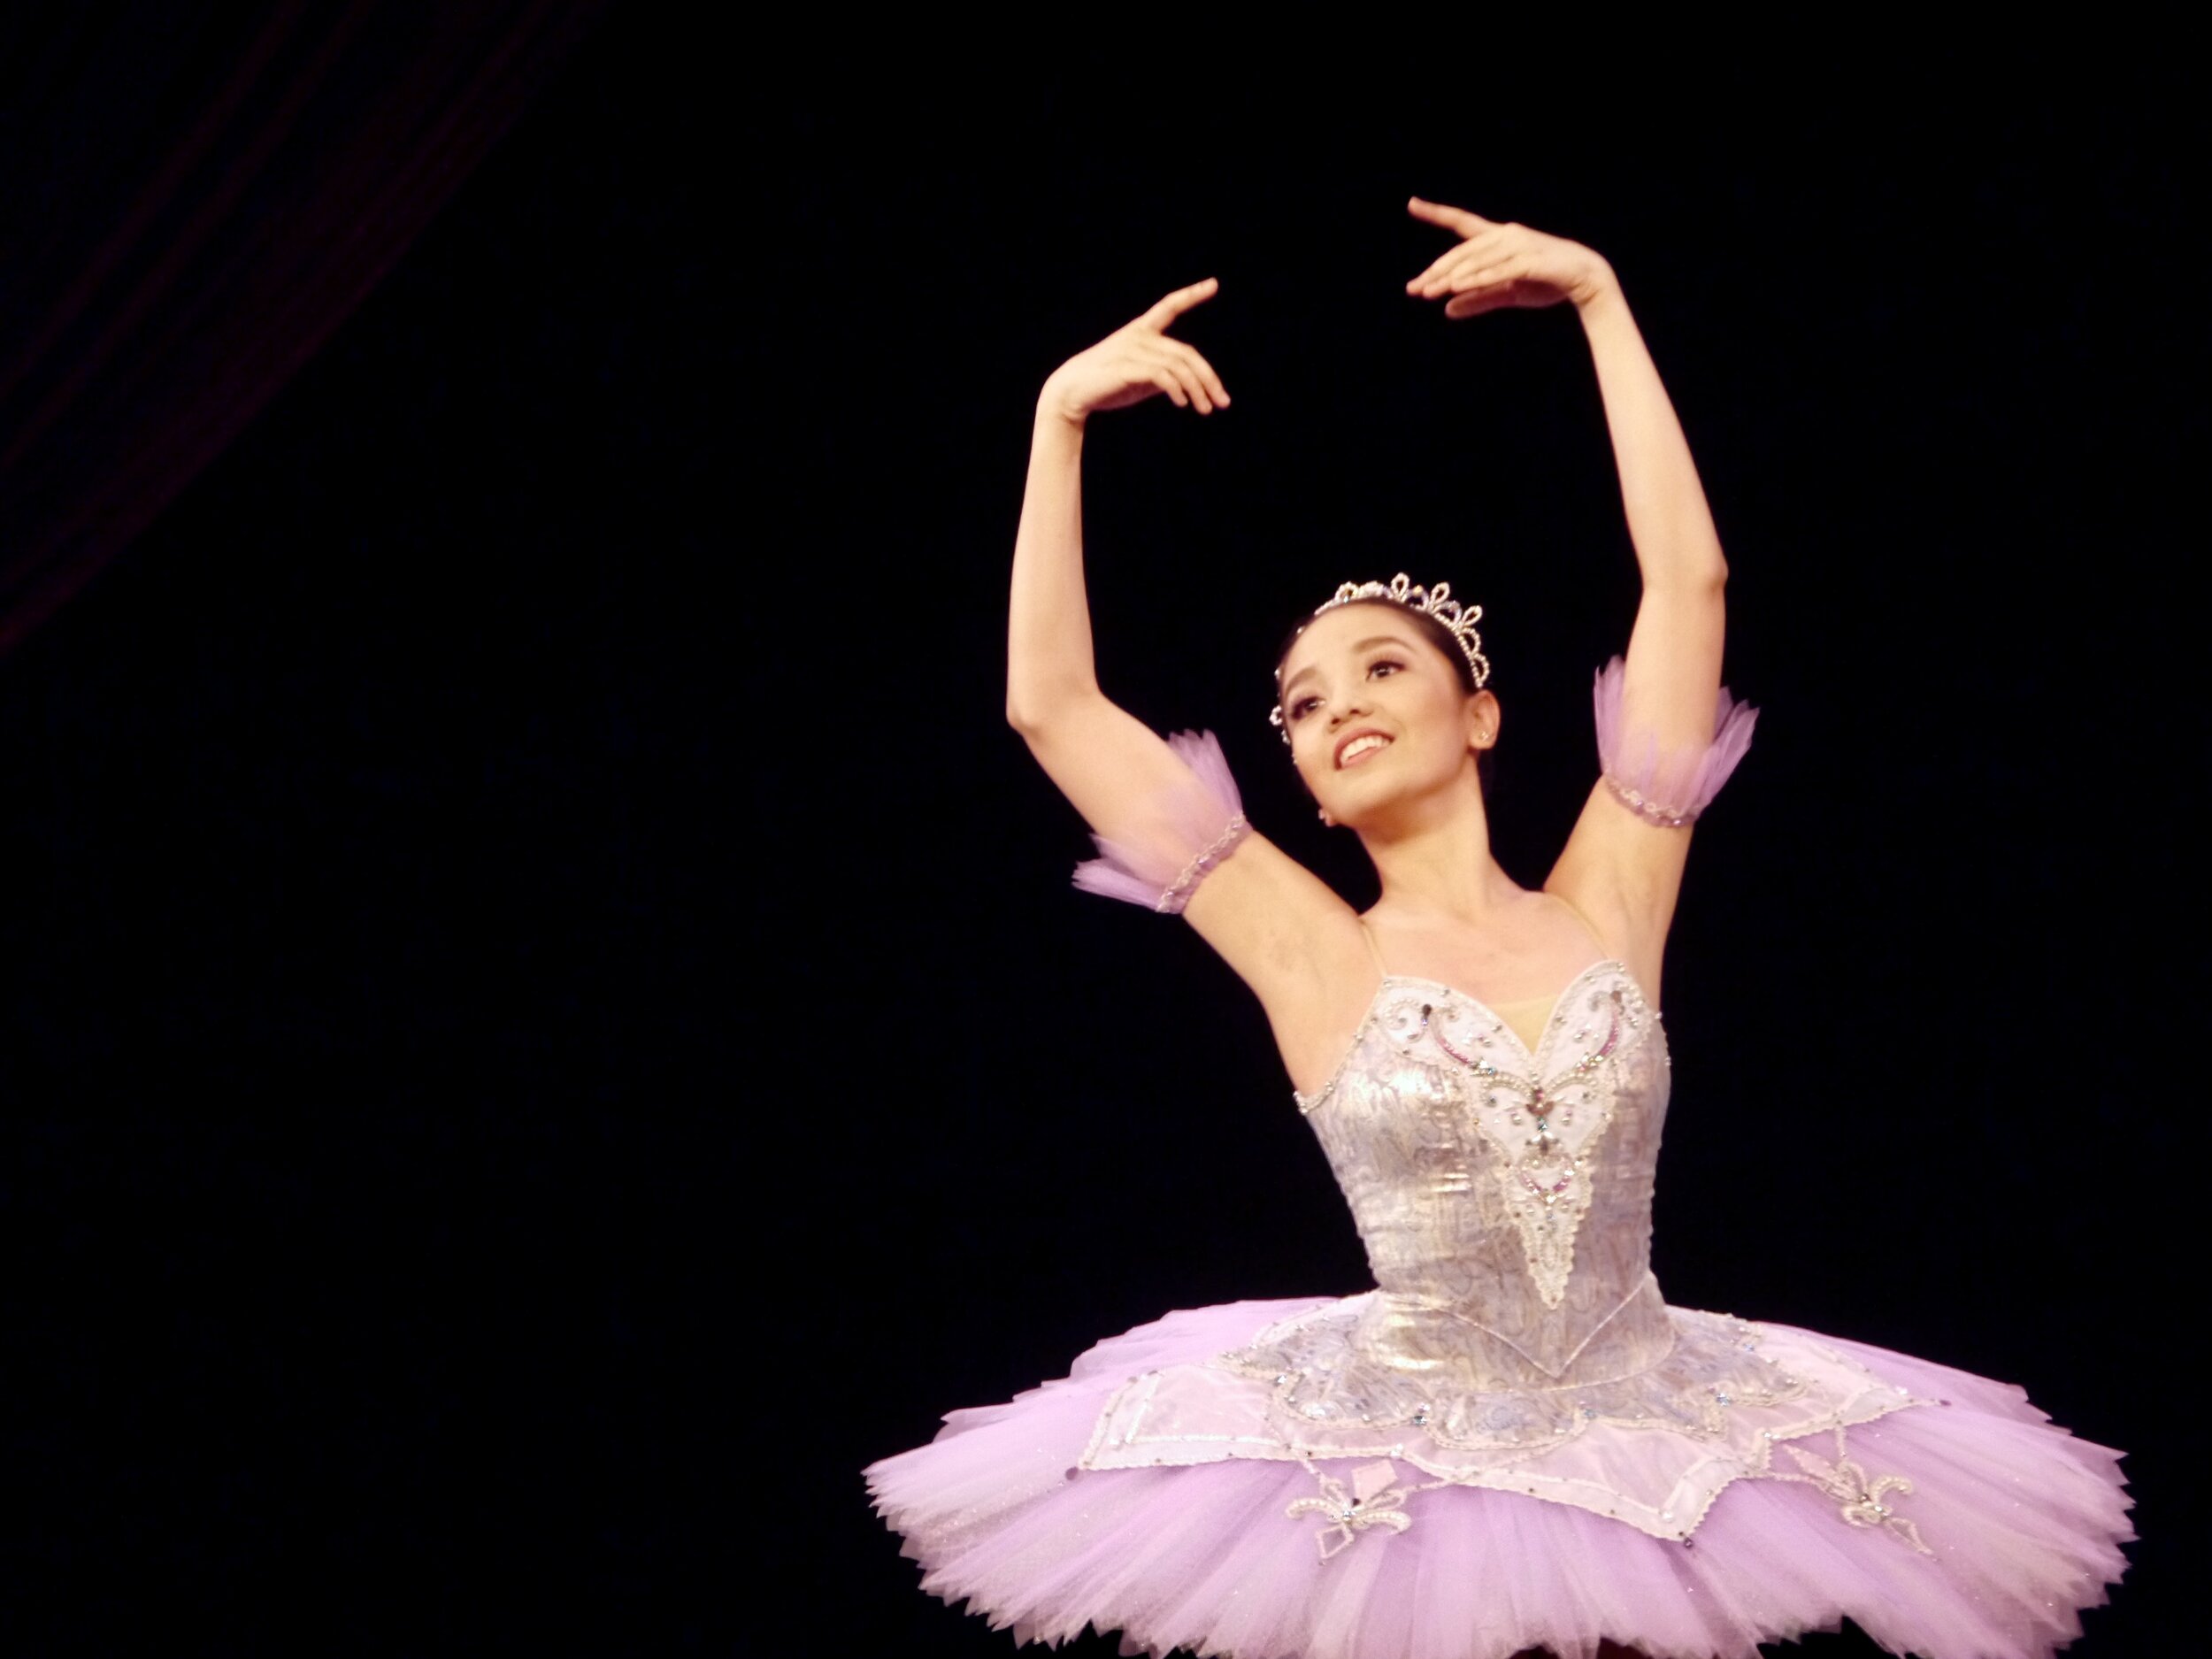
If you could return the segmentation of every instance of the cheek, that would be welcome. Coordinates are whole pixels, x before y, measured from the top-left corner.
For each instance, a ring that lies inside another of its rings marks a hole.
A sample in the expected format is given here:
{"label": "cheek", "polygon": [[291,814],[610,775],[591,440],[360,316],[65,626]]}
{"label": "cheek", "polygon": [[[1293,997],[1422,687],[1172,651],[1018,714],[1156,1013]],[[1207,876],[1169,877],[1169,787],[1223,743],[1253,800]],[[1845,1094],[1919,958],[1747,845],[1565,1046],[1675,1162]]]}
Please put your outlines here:
{"label": "cheek", "polygon": [[1426,695],[1404,710],[1407,734],[1424,755],[1459,756],[1467,747],[1464,723],[1459,704],[1455,701]]}
{"label": "cheek", "polygon": [[1421,717],[1455,743],[1463,741],[1466,728],[1466,701],[1457,684],[1432,685],[1425,686]]}
{"label": "cheek", "polygon": [[1335,778],[1331,734],[1323,727],[1294,741],[1293,759],[1301,780],[1310,795],[1316,795]]}

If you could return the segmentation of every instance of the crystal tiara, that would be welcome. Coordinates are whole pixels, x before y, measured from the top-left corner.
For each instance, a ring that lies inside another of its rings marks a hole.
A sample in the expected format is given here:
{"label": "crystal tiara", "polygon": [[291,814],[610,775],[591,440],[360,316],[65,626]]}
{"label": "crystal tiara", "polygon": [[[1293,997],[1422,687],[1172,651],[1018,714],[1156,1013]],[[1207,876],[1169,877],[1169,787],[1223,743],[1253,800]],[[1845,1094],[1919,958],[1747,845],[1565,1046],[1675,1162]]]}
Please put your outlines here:
{"label": "crystal tiara", "polygon": [[[1311,614],[1316,618],[1346,603],[1375,601],[1392,603],[1430,618],[1449,633],[1468,661],[1477,689],[1486,686],[1490,668],[1476,626],[1484,613],[1480,605],[1464,606],[1451,597],[1449,584],[1439,582],[1431,589],[1411,583],[1408,575],[1401,572],[1388,582],[1345,583]],[[1284,726],[1283,710],[1279,703],[1270,713],[1271,724]]]}

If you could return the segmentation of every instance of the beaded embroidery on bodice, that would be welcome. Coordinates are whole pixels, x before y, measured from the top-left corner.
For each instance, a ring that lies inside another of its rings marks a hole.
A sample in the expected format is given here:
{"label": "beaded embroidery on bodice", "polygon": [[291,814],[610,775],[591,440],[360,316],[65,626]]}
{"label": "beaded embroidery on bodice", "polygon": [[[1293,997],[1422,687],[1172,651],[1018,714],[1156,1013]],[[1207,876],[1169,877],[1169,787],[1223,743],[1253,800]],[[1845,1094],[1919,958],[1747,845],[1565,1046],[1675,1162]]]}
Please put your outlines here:
{"label": "beaded embroidery on bodice", "polygon": [[1609,1325],[1609,1346],[1641,1370],[1671,1341],[1655,1294],[1640,1318],[1632,1306],[1647,1277],[1653,1183],[1670,1072],[1663,1031],[1633,979],[1617,960],[1588,966],[1561,993],[1533,1052],[1491,1007],[1440,983],[1395,975],[1385,979],[1338,1073],[1313,1098],[1300,1097],[1365,1242],[1386,1321],[1406,1336],[1440,1321],[1471,1387],[1551,1383]]}

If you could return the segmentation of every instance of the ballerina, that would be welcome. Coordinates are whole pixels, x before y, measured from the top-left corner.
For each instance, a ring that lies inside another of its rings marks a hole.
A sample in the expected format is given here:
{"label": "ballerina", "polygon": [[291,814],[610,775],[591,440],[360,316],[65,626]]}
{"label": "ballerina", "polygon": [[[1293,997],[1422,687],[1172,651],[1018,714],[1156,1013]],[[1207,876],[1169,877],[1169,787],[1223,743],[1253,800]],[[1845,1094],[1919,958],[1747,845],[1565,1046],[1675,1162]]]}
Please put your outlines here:
{"label": "ballerina", "polygon": [[1212,735],[1162,739],[1106,698],[1095,680],[1081,555],[1079,460],[1087,419],[1158,396],[1209,416],[1232,401],[1214,367],[1170,329],[1218,291],[1211,279],[1179,290],[1052,373],[1041,396],[1012,576],[1008,718],[1100,841],[1078,885],[1183,916],[1257,995],[1294,1090],[1357,1221],[1377,1284],[1366,1294],[1187,1309],[1095,1345],[1062,1378],[1000,1406],[953,1412],[935,1440],[865,1471],[876,1506],[926,1569],[925,1586],[1032,1640],[1118,1629],[1126,1652],[1187,1649],[1246,1659],[1503,1659],[1515,1653],[1735,1655],[1850,1618],[1890,1651],[1947,1659],[2049,1654],[2124,1570],[2128,1502],[2115,1453],[2057,1428],[2015,1386],[1837,1336],[1668,1305],[1649,1268],[1651,1184],[1671,1077],[1659,1007],[1663,955],[1694,824],[1747,749],[1755,716],[1721,686],[1727,566],[1686,442],[1610,265],[1580,243],[1416,198],[1409,211],[1457,240],[1406,288],[1457,319],[1506,307],[1573,306],[1594,358],[1643,588],[1628,645],[1594,687],[1601,774],[1541,887],[1519,887],[1493,857],[1481,772],[1502,727],[1475,607],[1439,582],[1348,580],[1299,624],[1277,663],[1275,722],[1324,820],[1356,833],[1380,877],[1381,898],[1363,915],[1250,826]]}

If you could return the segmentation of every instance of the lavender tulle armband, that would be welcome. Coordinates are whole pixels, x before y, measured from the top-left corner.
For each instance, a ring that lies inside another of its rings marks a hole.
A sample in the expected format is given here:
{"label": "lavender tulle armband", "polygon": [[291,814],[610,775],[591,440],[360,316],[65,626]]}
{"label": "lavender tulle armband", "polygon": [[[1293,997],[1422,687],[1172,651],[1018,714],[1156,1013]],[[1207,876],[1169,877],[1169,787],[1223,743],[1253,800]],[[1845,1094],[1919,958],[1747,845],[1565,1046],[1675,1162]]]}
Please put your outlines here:
{"label": "lavender tulle armband", "polygon": [[1251,831],[1241,811],[1240,798],[1217,737],[1210,733],[1178,733],[1167,741],[1190,771],[1190,781],[1171,799],[1162,803],[1159,837],[1140,843],[1093,837],[1102,856],[1078,865],[1073,885],[1084,891],[1133,902],[1165,914],[1179,914],[1198,886]]}
{"label": "lavender tulle armband", "polygon": [[1693,822],[1717,793],[1749,748],[1757,712],[1751,705],[1734,700],[1724,686],[1719,690],[1712,740],[1702,745],[1678,746],[1661,753],[1655,736],[1648,732],[1626,733],[1622,729],[1625,666],[1618,656],[1596,675],[1593,696],[1603,779],[1617,798],[1645,820],[1666,827],[1682,827]]}

